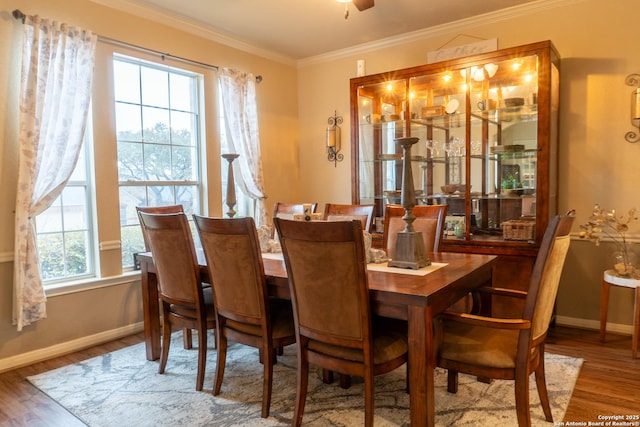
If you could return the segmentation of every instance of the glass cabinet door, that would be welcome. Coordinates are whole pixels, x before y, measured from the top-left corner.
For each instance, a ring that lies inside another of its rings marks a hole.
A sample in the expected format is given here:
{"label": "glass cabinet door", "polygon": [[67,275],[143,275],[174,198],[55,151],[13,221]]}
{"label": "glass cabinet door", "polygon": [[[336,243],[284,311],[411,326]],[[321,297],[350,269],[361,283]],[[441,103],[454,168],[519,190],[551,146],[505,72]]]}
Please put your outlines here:
{"label": "glass cabinet door", "polygon": [[402,150],[399,144],[394,143],[396,139],[407,135],[405,116],[406,98],[406,80],[397,80],[361,87],[358,92],[359,149],[360,169],[359,189],[360,199],[359,203],[366,204],[376,203],[378,208],[375,216],[383,216],[385,203],[399,203],[402,180]]}
{"label": "glass cabinet door", "polygon": [[471,206],[469,215],[471,223],[470,237],[476,239],[526,241],[535,239],[536,193],[537,184],[536,177],[538,146],[538,112],[537,99],[538,95],[537,56],[533,55],[469,68],[469,89],[471,110],[470,161]]}
{"label": "glass cabinet door", "polygon": [[409,92],[411,121],[410,132],[411,136],[420,138],[413,160],[412,168],[419,204],[449,204],[445,236],[456,236],[456,223],[459,237],[464,226],[466,187],[467,121],[466,114],[467,98],[465,70],[448,70],[440,73],[412,77],[409,81]]}

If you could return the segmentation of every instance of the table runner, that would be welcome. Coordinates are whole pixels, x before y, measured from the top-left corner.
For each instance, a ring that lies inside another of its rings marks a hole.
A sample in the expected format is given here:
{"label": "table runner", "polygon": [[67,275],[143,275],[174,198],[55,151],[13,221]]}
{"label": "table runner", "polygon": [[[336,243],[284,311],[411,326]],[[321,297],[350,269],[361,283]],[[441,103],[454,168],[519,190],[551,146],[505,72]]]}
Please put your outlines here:
{"label": "table runner", "polygon": [[[367,269],[370,271],[378,271],[402,274],[424,276],[434,271],[447,265],[446,263],[433,263],[430,265],[417,270],[405,268],[389,267],[387,262],[382,263],[371,263],[367,264]],[[283,260],[283,254],[281,253],[262,253],[263,259]]]}
{"label": "table runner", "polygon": [[447,266],[447,263],[438,263],[434,262],[430,265],[417,270],[407,268],[389,267],[387,262],[383,263],[375,264],[367,264],[368,271],[378,271],[391,273],[413,275],[424,276],[443,267]]}

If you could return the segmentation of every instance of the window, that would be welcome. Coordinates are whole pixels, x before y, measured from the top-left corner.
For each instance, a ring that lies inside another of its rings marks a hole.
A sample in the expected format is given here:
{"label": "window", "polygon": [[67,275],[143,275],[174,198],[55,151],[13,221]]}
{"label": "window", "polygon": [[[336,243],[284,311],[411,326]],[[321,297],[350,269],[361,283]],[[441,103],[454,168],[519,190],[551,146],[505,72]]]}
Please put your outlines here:
{"label": "window", "polygon": [[[37,243],[42,281],[46,284],[71,278],[80,278],[95,275],[93,236],[90,205],[91,189],[88,172],[87,140],[85,136],[85,141],[79,155],[78,161],[69,181],[61,194],[48,209],[36,217]],[[85,134],[90,136],[89,125]]]}
{"label": "window", "polygon": [[133,254],[145,250],[135,206],[155,206],[175,204],[182,204],[187,215],[200,212],[202,186],[200,175],[200,134],[199,89],[202,76],[191,72],[123,56],[118,54],[113,59],[117,146],[118,156],[119,201],[122,249],[122,264],[125,268],[133,266]]}

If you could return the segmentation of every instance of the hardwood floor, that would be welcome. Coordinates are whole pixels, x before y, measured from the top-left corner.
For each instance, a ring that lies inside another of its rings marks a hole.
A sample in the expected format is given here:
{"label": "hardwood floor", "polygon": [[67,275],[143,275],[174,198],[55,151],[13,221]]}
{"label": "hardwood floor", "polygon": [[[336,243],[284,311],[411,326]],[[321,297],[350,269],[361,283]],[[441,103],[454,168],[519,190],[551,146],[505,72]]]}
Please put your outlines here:
{"label": "hardwood floor", "polygon": [[607,340],[604,344],[599,341],[599,331],[591,331],[562,327],[552,329],[547,339],[546,351],[553,353],[583,358],[584,362],[565,416],[565,421],[576,421],[593,422],[604,421],[598,416],[617,415],[637,417],[632,422],[640,422],[640,384],[640,359],[631,359],[631,337],[607,333]]}
{"label": "hardwood floor", "polygon": [[[545,347],[548,352],[583,358],[584,362],[565,417],[565,422],[571,421],[594,422],[600,421],[599,416],[615,415],[640,416],[640,359],[631,359],[631,340],[629,336],[607,334],[607,344],[600,343],[598,331],[585,330],[563,327],[552,328]],[[140,333],[116,341],[50,360],[0,374],[0,426],[60,427],[72,427],[85,425],[29,383],[25,377],[87,359],[144,341]]]}

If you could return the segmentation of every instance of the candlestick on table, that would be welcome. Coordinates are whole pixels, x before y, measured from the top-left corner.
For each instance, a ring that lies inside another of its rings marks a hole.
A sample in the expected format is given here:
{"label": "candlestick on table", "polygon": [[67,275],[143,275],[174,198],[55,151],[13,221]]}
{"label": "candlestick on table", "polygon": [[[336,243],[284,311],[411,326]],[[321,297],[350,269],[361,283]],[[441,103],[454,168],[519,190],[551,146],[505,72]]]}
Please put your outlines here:
{"label": "candlestick on table", "polygon": [[403,174],[401,194],[401,203],[405,210],[405,214],[402,219],[406,222],[404,230],[398,233],[397,238],[395,252],[395,258],[388,262],[388,266],[404,268],[417,269],[430,265],[431,261],[426,256],[422,232],[416,232],[413,226],[414,217],[412,210],[416,202],[411,163],[411,146],[418,142],[420,138],[412,137],[397,138],[395,141],[401,145],[403,149]]}

